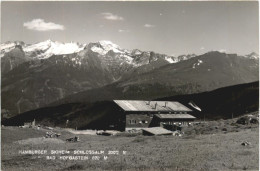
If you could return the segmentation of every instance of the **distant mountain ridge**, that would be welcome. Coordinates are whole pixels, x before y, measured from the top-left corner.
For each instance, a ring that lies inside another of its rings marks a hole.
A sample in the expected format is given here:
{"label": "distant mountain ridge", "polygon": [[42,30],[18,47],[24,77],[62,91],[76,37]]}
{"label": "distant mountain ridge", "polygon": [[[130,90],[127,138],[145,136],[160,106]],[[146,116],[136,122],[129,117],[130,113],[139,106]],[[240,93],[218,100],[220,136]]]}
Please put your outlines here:
{"label": "distant mountain ridge", "polygon": [[[119,80],[133,70],[142,70],[142,72],[146,72],[158,67],[178,61],[179,60],[172,60],[173,57],[152,52],[142,51],[137,49],[133,50],[129,50],[123,49],[110,41],[100,41],[95,43],[81,44],[73,42],[68,43],[64,43],[49,40],[33,44],[27,44],[20,41],[1,43],[1,50],[2,96],[2,108],[15,114],[43,106],[54,101],[61,99],[69,95],[82,91],[104,86]],[[141,69],[143,65],[145,69]]]}
{"label": "distant mountain ridge", "polygon": [[[1,71],[3,75],[13,69],[20,64],[27,61],[36,60],[45,60],[55,56],[65,57],[70,56],[73,54],[80,57],[72,58],[71,59],[74,66],[79,66],[84,65],[85,56],[94,54],[107,68],[110,72],[114,74],[114,80],[118,80],[125,71],[131,68],[136,68],[141,66],[146,65],[158,60],[163,60],[165,64],[172,63],[176,63],[180,61],[188,59],[195,56],[194,54],[190,55],[183,55],[179,57],[175,57],[162,54],[155,53],[151,51],[143,51],[136,49],[132,50],[123,49],[118,46],[110,41],[101,41],[94,43],[85,44],[81,44],[73,42],[67,43],[62,43],[55,41],[48,40],[34,44],[26,44],[23,42],[19,41],[3,43],[1,45],[1,62],[2,67]],[[21,51],[21,55],[12,55],[15,51]]]}
{"label": "distant mountain ridge", "polygon": [[128,75],[126,75],[118,81],[100,88],[83,91],[60,100],[55,103],[56,104],[85,102],[92,102],[105,100],[122,99],[133,99],[131,100],[140,99],[149,100],[162,97],[179,95],[190,94],[209,91],[219,88],[238,84],[247,83],[259,80],[259,61],[255,59],[250,59],[238,56],[235,54],[227,54],[214,51],[177,63],[164,65],[159,67],[153,67],[154,63],[149,64],[146,68],[145,65],[141,68],[129,71]]}
{"label": "distant mountain ridge", "polygon": [[[43,59],[49,58],[53,55],[63,55],[68,54],[77,53],[87,48],[94,52],[98,53],[100,55],[105,55],[109,52],[112,52],[116,54],[121,54],[120,56],[123,58],[129,58],[125,60],[129,63],[133,61],[133,65],[137,66],[141,66],[143,64],[137,62],[143,61],[139,58],[143,55],[148,55],[153,51],[142,51],[137,49],[131,50],[123,49],[118,46],[110,41],[105,40],[94,43],[82,44],[74,42],[66,43],[62,43],[56,41],[48,40],[34,44],[26,44],[20,41],[1,43],[1,57],[5,56],[5,53],[9,52],[14,49],[18,45],[20,45],[27,56],[34,58]],[[194,54],[190,55],[183,55],[176,57],[166,55],[162,55],[167,62],[171,63],[179,62],[181,60],[185,60],[195,56]],[[153,55],[150,60],[156,60]],[[147,64],[147,59],[145,59],[145,64]]]}
{"label": "distant mountain ridge", "polygon": [[[27,44],[21,41],[17,41],[11,42],[1,43],[1,51],[0,55],[2,59],[1,65],[3,66],[1,69],[2,74],[4,74],[15,68],[15,67],[24,62],[32,60],[42,60],[47,59],[53,56],[61,56],[65,57],[72,54],[78,54],[82,58],[80,59],[71,58],[75,65],[81,65],[82,63],[81,59],[83,59],[82,56],[88,53],[95,53],[96,56],[112,70],[116,73],[118,68],[120,70],[125,67],[137,68],[141,66],[146,65],[159,60],[165,64],[172,63],[176,63],[196,57],[197,55],[193,54],[181,55],[177,57],[156,53],[152,51],[142,51],[138,49],[129,50],[120,48],[121,47],[115,44],[110,41],[100,41],[95,43],[83,44],[77,43],[75,42],[65,43],[49,40],[48,40],[34,44]],[[242,57],[252,59],[259,59],[259,55],[254,52],[249,54]],[[118,74],[115,79],[119,79],[122,73]],[[19,54],[14,54],[15,53],[21,53]]]}

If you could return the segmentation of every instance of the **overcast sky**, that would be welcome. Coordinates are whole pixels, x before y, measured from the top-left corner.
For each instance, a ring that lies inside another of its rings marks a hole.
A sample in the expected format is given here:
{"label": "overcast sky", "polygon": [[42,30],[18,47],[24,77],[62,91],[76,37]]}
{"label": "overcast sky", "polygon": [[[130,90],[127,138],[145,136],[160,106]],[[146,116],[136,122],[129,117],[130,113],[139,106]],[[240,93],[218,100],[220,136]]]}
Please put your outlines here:
{"label": "overcast sky", "polygon": [[34,43],[50,39],[55,41],[68,42],[73,41],[83,43],[96,42],[100,40],[109,40],[123,48],[130,49],[152,50],[153,51],[170,55],[177,55],[191,53],[201,54],[208,51],[215,50],[225,51],[230,53],[247,54],[253,51],[258,52],[258,2],[81,2],[52,2],[2,2],[1,7],[2,26],[1,42],[20,40],[26,43]]}

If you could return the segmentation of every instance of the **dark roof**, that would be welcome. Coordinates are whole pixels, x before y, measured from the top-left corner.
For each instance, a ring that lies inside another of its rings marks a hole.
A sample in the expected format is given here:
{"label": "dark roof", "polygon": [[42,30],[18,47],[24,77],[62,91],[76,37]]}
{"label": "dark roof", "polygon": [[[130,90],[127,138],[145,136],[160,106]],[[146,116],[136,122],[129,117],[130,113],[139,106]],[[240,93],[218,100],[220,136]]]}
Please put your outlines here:
{"label": "dark roof", "polygon": [[157,114],[154,116],[156,116],[161,119],[195,119],[197,118],[189,114]]}
{"label": "dark roof", "polygon": [[161,127],[153,127],[149,128],[143,128],[142,130],[150,133],[154,135],[171,135],[172,133],[172,131],[170,131]]}
{"label": "dark roof", "polygon": [[[170,111],[168,112],[177,111],[184,111],[188,112],[193,110],[190,109],[178,102],[172,101],[151,101],[133,100],[114,100],[115,103],[120,106],[123,110],[128,111]],[[166,107],[165,105],[166,103]]]}

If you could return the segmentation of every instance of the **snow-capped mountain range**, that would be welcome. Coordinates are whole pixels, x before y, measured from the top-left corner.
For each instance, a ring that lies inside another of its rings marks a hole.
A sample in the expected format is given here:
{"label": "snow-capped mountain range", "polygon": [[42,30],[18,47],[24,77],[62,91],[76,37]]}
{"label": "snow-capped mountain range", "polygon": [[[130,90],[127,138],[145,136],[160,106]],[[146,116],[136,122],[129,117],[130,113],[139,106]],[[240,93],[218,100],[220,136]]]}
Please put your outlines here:
{"label": "snow-capped mountain range", "polygon": [[29,44],[25,44],[22,42],[10,42],[1,44],[1,57],[3,57],[5,53],[9,52],[10,51],[16,47],[18,45],[22,46],[24,52],[29,56],[41,59],[45,59],[50,57],[53,55],[69,54],[76,53],[84,49],[84,43],[83,45],[76,43],[71,42],[69,43],[62,43],[54,41],[48,40],[46,41],[45,41],[30,45]]}
{"label": "snow-capped mountain range", "polygon": [[189,55],[183,55],[176,57],[163,54],[156,53],[152,51],[142,51],[138,49],[130,50],[124,49],[110,41],[105,40],[93,43],[83,44],[76,43],[76,42],[65,43],[49,40],[48,40],[34,44],[27,44],[20,41],[1,43],[1,53],[0,55],[2,59],[1,62],[2,66],[1,70],[3,74],[7,73],[19,65],[25,62],[30,61],[45,60],[52,61],[54,57],[55,59],[52,64],[59,64],[63,63],[68,66],[86,68],[90,68],[89,65],[95,65],[98,63],[100,64],[99,68],[105,69],[112,77],[114,81],[119,79],[130,70],[144,66],[152,64],[154,65],[151,67],[146,67],[144,71],[141,71],[144,69],[138,69],[140,72],[146,72],[157,67],[168,64],[175,63],[195,57],[196,55],[193,54]]}
{"label": "snow-capped mountain range", "polygon": [[[118,53],[125,54],[129,56],[133,56],[140,55],[144,52],[138,49],[130,50],[120,48],[120,46],[113,43],[111,41],[105,40],[100,41],[95,43],[84,44],[76,43],[78,42],[63,43],[56,41],[49,40],[33,44],[25,44],[24,42],[20,41],[9,42],[1,43],[0,48],[1,46],[1,51],[0,56],[3,57],[5,53],[9,52],[10,51],[16,47],[17,45],[21,45],[25,53],[30,54],[31,54],[36,51],[36,56],[33,56],[41,59],[42,58],[48,58],[52,56],[53,55],[59,55],[77,53],[81,51],[87,46],[93,44],[91,45],[95,44],[91,48],[92,51],[101,54],[99,55],[104,55],[108,53],[109,51],[113,51],[114,53]],[[170,63],[176,63],[180,61],[181,60],[186,60],[196,56],[195,54],[188,54],[186,55],[181,55],[177,57],[169,56],[165,56],[165,59]],[[244,56],[251,58],[259,58],[258,54],[254,52],[251,53]]]}
{"label": "snow-capped mountain range", "polygon": [[[76,42],[64,43],[59,42],[55,41],[48,40],[34,44],[26,44],[23,42],[18,41],[2,43],[1,46],[1,52],[0,56],[3,57],[7,53],[14,49],[18,45],[20,45],[25,53],[26,56],[37,59],[46,59],[54,55],[63,55],[77,53],[87,48],[101,56],[105,56],[110,52],[116,54],[121,58],[123,58],[127,63],[137,67],[148,63],[152,60],[144,59],[139,59],[141,55],[149,56],[150,51],[146,52],[136,49],[132,50],[123,49],[119,46],[115,44],[110,41],[103,40],[95,43],[84,44],[74,43]],[[183,55],[176,57],[165,55],[161,56],[169,63],[176,63],[182,60],[186,60],[195,56],[197,56],[193,54],[189,55]],[[153,58],[152,61],[159,59],[157,58]]]}
{"label": "snow-capped mountain range", "polygon": [[[63,43],[59,42],[50,40],[45,41],[34,44],[25,44],[24,42],[20,41],[1,43],[1,50],[0,57],[4,57],[4,55],[14,49],[18,46],[21,46],[25,54],[25,56],[34,59],[46,59],[54,55],[64,55],[78,53],[86,49],[90,50],[96,53],[100,56],[104,56],[107,58],[112,55],[117,57],[115,59],[121,61],[121,64],[126,63],[134,67],[138,67],[156,61],[160,58],[164,60],[169,63],[175,63],[195,57],[197,55],[193,54],[181,55],[176,57],[162,54],[157,54],[154,56],[152,51],[142,51],[138,49],[131,50],[123,49],[118,45],[115,44],[110,41],[105,40],[94,43],[85,44],[75,43],[77,42]],[[253,52],[253,53],[243,56],[252,59],[259,59],[259,55]],[[81,62],[74,59],[75,62],[80,63]],[[105,58],[104,61],[108,62]]]}
{"label": "snow-capped mountain range", "polygon": [[[99,98],[100,100],[104,100],[104,96],[110,96],[116,93],[121,93],[123,97],[131,97],[135,94],[141,97],[152,98],[159,97],[174,93],[193,93],[211,90],[217,88],[230,85],[258,80],[258,69],[259,59],[258,54],[254,53],[243,56],[216,52],[212,52],[197,56],[196,54],[183,55],[176,57],[158,53],[151,51],[144,51],[137,49],[130,50],[124,49],[110,41],[101,41],[93,43],[81,44],[73,42],[64,43],[48,40],[34,44],[27,44],[20,41],[1,43],[1,51],[2,107],[14,115],[22,112],[41,107],[53,102],[83,91],[89,91],[90,94],[84,98],[89,99]],[[102,89],[102,87],[110,85],[111,90]],[[100,88],[95,92],[96,88]]]}

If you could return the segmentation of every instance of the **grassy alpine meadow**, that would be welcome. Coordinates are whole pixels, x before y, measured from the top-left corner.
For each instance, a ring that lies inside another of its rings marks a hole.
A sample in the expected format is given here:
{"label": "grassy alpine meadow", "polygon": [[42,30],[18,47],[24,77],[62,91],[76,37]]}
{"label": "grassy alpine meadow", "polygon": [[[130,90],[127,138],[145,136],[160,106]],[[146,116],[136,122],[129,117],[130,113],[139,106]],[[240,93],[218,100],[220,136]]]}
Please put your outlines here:
{"label": "grassy alpine meadow", "polygon": [[[258,124],[245,126],[234,124],[230,121],[221,120],[219,121],[206,122],[203,124],[190,127],[183,136],[144,136],[140,134],[121,133],[113,136],[107,136],[80,134],[76,135],[65,129],[59,128],[54,128],[53,132],[62,134],[57,138],[43,138],[48,130],[44,128],[39,129],[30,128],[8,127],[2,127],[2,131],[1,135],[2,141],[2,170],[7,171],[24,170],[28,171],[41,170],[127,170],[188,170],[259,170],[259,137]],[[27,150],[47,150],[46,154],[22,154]],[[79,136],[80,142],[67,142],[66,138]],[[85,159],[79,159],[59,158],[62,156],[85,156]],[[78,154],[81,152],[92,150],[92,154]],[[240,143],[248,141],[250,145],[244,146]],[[69,151],[69,154],[58,154],[63,151]],[[55,151],[55,155],[50,153]]]}

